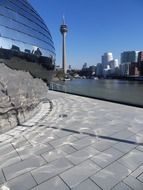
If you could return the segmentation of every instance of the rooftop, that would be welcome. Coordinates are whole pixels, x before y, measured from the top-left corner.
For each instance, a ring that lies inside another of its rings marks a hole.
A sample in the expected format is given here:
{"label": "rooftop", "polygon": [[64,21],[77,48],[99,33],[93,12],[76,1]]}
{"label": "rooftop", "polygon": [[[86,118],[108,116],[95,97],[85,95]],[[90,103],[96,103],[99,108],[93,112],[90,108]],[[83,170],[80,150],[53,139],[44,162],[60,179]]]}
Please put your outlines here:
{"label": "rooftop", "polygon": [[47,186],[50,190],[104,190],[143,190],[143,109],[87,98],[56,92],[49,91],[47,101],[43,102],[40,112],[30,119],[21,125],[5,133],[0,135],[0,178],[1,190],[47,190]]}

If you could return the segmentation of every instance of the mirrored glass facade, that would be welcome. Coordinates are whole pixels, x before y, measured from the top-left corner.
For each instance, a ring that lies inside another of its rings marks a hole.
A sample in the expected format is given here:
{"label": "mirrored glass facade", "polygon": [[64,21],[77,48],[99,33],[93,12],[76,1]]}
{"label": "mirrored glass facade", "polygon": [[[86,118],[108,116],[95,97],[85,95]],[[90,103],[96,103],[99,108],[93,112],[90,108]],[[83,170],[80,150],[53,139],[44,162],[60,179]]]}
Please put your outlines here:
{"label": "mirrored glass facade", "polygon": [[10,58],[13,57],[19,57],[32,62],[37,62],[44,65],[46,69],[52,69],[54,68],[55,56],[55,50],[51,34],[50,34],[49,30],[42,19],[39,15],[33,8],[27,0],[0,0],[0,58],[12,59]]}

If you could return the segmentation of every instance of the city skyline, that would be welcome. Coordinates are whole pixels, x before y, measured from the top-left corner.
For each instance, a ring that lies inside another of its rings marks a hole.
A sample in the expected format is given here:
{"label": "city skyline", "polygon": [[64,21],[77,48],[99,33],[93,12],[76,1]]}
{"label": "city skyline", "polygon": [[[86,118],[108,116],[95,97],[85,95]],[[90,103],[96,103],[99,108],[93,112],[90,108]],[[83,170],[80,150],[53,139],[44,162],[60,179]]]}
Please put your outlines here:
{"label": "city skyline", "polygon": [[36,9],[49,27],[52,34],[55,45],[56,51],[56,64],[61,66],[62,62],[62,44],[61,35],[59,31],[59,28],[62,21],[62,16],[64,13],[69,30],[67,40],[67,64],[72,66],[72,68],[81,68],[84,62],[86,62],[90,65],[94,65],[101,61],[101,55],[107,52],[113,52],[115,58],[120,59],[120,53],[124,51],[128,51],[137,50],[142,51],[142,38],[143,28],[141,25],[141,21],[143,2],[140,0],[123,0],[119,1],[111,0],[106,1],[104,0],[98,1],[100,0],[84,0],[72,1],[60,0],[60,2],[56,0],[43,0],[41,5],[41,0],[29,0]]}

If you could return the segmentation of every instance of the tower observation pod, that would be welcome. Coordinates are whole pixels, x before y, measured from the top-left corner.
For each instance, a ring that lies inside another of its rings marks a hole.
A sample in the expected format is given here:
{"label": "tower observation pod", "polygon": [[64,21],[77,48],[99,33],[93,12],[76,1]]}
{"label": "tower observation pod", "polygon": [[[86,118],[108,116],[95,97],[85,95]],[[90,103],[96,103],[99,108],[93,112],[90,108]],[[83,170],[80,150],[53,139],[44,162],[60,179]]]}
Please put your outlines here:
{"label": "tower observation pod", "polygon": [[62,68],[65,75],[67,72],[66,57],[66,35],[68,31],[68,28],[66,24],[65,25],[65,20],[63,16],[63,23],[60,27],[60,31],[62,35],[62,39],[63,37],[62,42]]}

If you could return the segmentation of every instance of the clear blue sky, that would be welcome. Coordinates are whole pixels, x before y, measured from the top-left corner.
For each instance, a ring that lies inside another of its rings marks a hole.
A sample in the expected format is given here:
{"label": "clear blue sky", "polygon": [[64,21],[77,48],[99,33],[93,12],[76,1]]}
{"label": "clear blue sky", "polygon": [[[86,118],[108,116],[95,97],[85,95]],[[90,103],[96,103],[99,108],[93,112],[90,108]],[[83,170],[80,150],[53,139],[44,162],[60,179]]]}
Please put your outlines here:
{"label": "clear blue sky", "polygon": [[52,35],[54,42],[56,50],[56,64],[61,66],[61,35],[59,31],[59,28],[62,21],[62,15],[65,14],[65,19],[69,29],[67,36],[67,60],[68,64],[72,65],[72,68],[81,68],[85,61],[90,65],[94,65],[101,61],[101,55],[105,52],[112,52],[115,59],[116,58],[120,58],[120,53],[125,50],[143,50],[143,0],[29,0],[29,1],[37,11],[44,20],[48,26]]}

